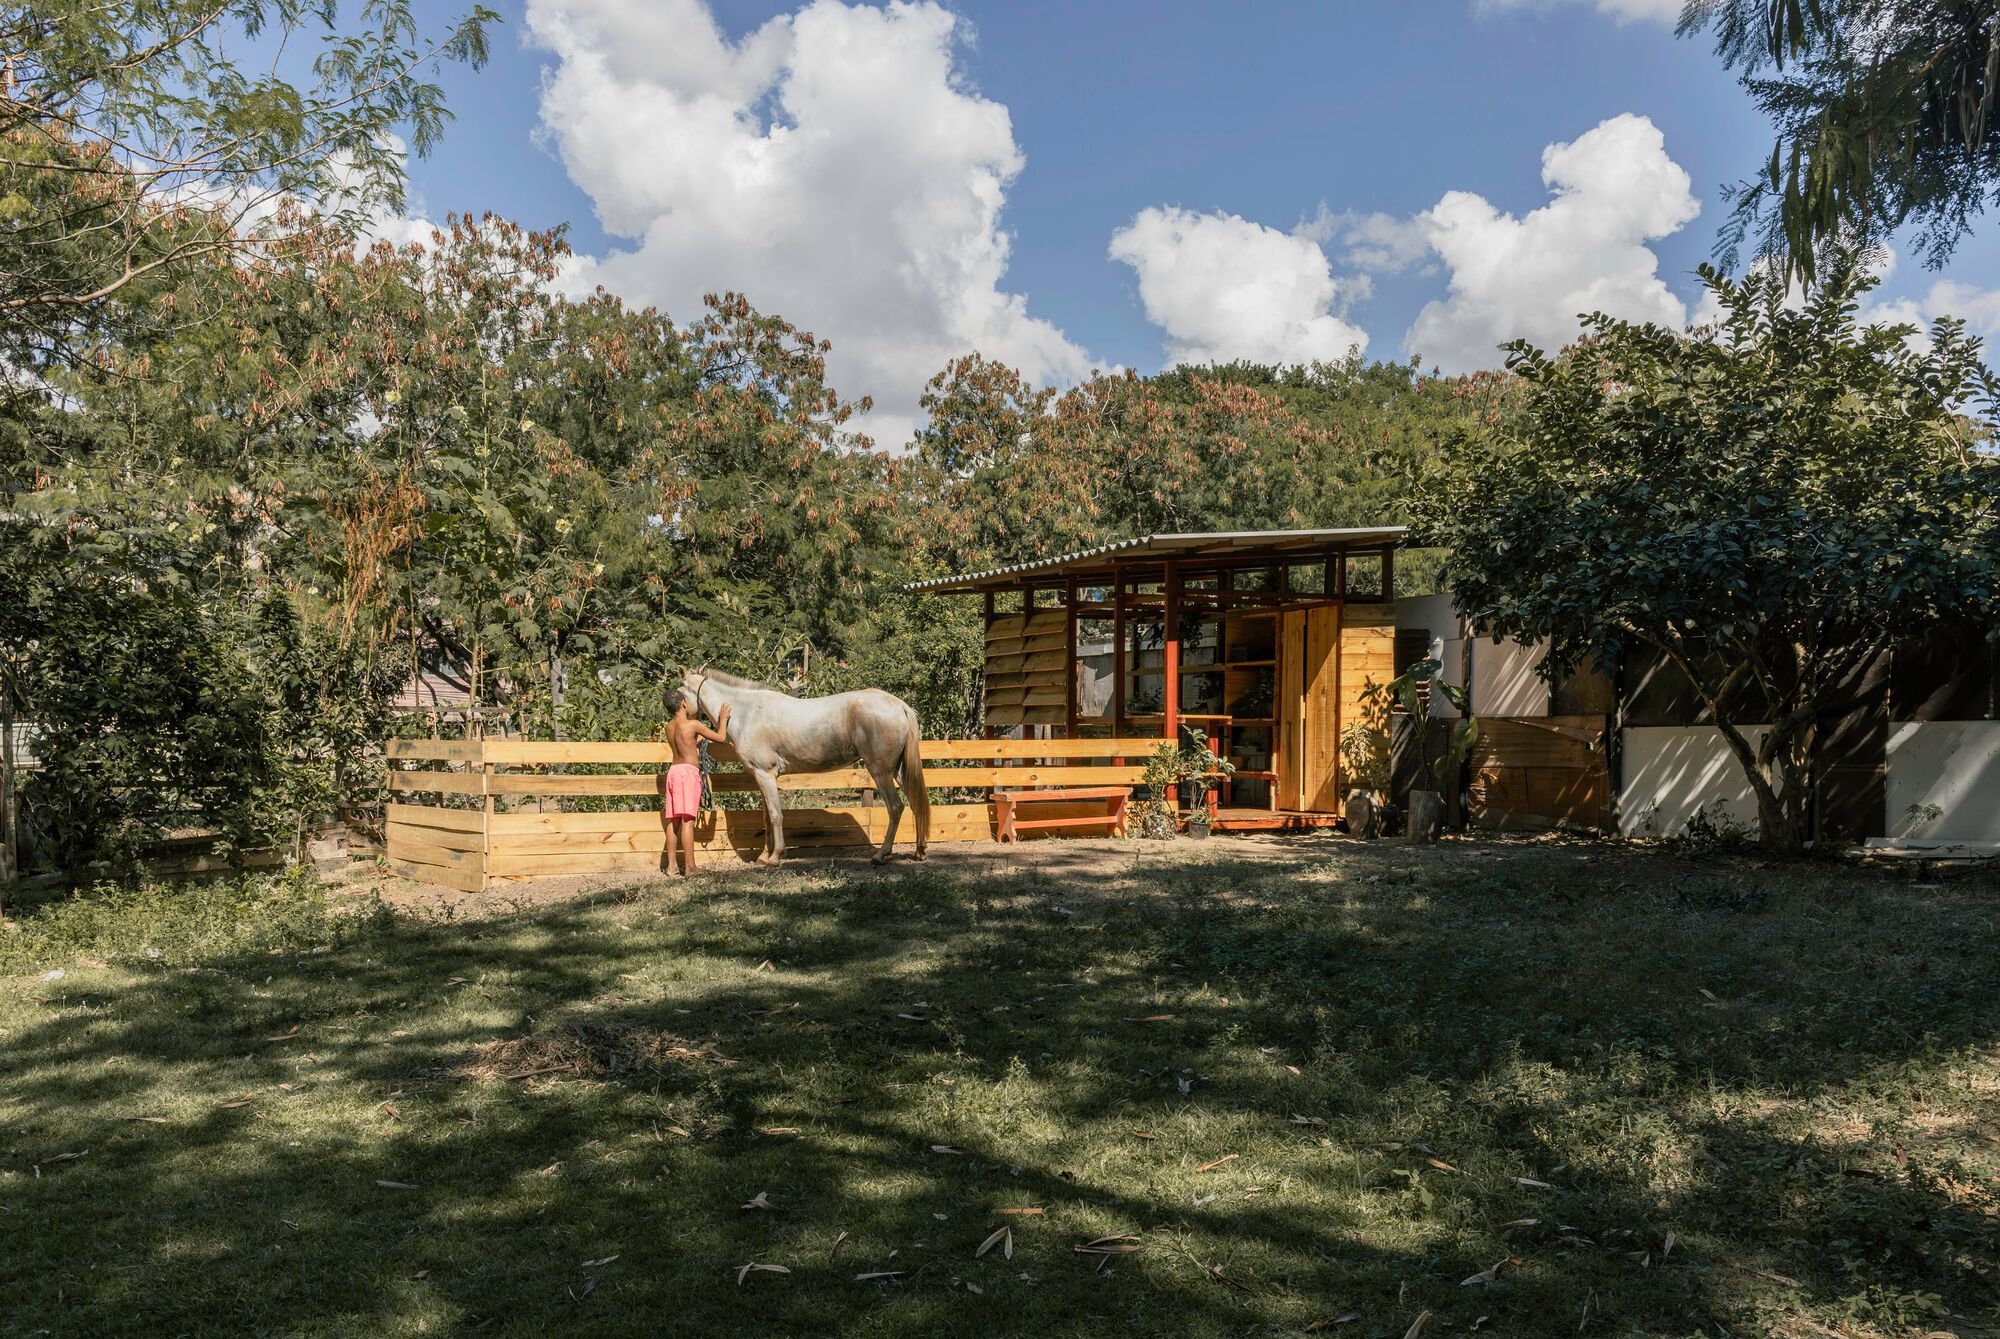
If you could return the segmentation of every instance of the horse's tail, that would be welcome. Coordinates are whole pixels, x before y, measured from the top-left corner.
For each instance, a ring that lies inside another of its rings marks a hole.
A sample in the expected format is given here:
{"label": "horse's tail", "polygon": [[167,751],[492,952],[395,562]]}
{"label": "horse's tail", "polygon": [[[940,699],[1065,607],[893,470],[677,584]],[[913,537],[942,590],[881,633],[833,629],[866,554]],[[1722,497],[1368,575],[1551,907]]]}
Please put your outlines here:
{"label": "horse's tail", "polygon": [[915,822],[917,854],[921,855],[926,851],[930,827],[930,805],[921,755],[921,726],[915,711],[905,706],[907,726],[904,748],[901,783]]}

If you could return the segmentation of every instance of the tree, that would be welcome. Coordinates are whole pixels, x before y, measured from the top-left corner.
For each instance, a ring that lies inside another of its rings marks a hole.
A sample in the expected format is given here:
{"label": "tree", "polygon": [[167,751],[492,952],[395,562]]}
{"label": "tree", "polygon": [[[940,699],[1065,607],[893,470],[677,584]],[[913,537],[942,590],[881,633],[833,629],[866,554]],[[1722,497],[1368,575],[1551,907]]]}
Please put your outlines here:
{"label": "tree", "polygon": [[1558,359],[1517,341],[1508,350],[1522,400],[1495,429],[1455,439],[1415,501],[1420,540],[1449,547],[1443,574],[1462,614],[1488,635],[1549,644],[1543,672],[1552,678],[1588,659],[1605,668],[1640,650],[1658,654],[1685,675],[1746,775],[1768,845],[1793,850],[1804,840],[1820,720],[1849,705],[1855,673],[1898,640],[1959,619],[1992,619],[2000,609],[2000,463],[1989,451],[1996,384],[1958,321],[1939,320],[1922,350],[1905,341],[1911,330],[1859,324],[1856,300],[1871,287],[1850,255],[1833,266],[1803,310],[1787,309],[1783,282],[1769,274],[1734,283],[1706,266],[1701,272],[1725,313],[1711,335],[1590,315],[1584,340]]}
{"label": "tree", "polygon": [[439,59],[484,63],[486,28],[498,15],[481,5],[427,37],[408,0],[378,0],[361,6],[359,25],[342,25],[337,0],[29,0],[0,8],[0,321],[6,357],[25,366],[63,356],[107,301],[135,286],[257,246],[257,224],[280,198],[321,198],[357,212],[401,205],[403,181],[399,129],[418,153],[429,152],[448,117],[440,89],[420,76]]}
{"label": "tree", "polygon": [[1724,263],[1733,265],[1742,240],[1753,236],[1760,251],[1783,259],[1786,277],[1812,280],[1833,248],[1881,239],[1907,224],[1917,226],[1916,244],[1933,268],[1942,265],[1990,198],[2000,198],[2000,55],[2000,0],[1691,0],[1680,23],[1682,35],[1713,28],[1717,51],[1773,123],[1777,134],[1767,166],[1733,191],[1735,211],[1721,238]]}

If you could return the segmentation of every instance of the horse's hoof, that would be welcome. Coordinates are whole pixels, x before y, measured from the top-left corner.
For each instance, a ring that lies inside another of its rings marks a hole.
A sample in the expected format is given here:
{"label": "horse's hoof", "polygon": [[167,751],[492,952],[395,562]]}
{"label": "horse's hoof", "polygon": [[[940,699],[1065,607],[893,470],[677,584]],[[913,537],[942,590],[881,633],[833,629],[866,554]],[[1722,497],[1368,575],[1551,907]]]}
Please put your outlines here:
{"label": "horse's hoof", "polygon": [[883,865],[889,862],[890,856],[878,853],[871,857],[871,863],[877,866]]}
{"label": "horse's hoof", "polygon": [[922,848],[918,848],[913,854],[913,859],[920,862],[927,860],[927,851]]}
{"label": "horse's hoof", "polygon": [[776,869],[779,865],[779,858],[772,856],[759,856],[755,864],[766,869]]}

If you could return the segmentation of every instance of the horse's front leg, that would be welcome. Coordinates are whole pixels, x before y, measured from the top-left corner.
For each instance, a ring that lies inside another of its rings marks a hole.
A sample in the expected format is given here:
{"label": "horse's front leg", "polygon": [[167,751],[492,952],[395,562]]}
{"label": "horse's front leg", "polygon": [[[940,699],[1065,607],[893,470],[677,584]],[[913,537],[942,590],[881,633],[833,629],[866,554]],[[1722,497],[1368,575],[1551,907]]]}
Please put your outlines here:
{"label": "horse's front leg", "polygon": [[774,868],[783,856],[784,844],[782,812],[776,774],[765,770],[751,769],[751,774],[758,787],[763,799],[767,823],[765,849],[757,863]]}

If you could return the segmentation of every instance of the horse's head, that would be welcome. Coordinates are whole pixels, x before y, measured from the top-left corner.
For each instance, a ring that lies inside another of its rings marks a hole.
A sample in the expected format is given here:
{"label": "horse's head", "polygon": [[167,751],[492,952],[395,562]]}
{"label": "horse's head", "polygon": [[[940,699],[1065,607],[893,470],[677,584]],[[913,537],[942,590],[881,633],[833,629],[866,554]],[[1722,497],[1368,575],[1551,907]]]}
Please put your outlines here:
{"label": "horse's head", "polygon": [[707,713],[712,717],[713,713],[703,700],[703,690],[708,684],[707,665],[697,669],[687,669],[682,672],[681,687],[691,700],[697,713]]}

